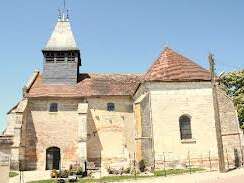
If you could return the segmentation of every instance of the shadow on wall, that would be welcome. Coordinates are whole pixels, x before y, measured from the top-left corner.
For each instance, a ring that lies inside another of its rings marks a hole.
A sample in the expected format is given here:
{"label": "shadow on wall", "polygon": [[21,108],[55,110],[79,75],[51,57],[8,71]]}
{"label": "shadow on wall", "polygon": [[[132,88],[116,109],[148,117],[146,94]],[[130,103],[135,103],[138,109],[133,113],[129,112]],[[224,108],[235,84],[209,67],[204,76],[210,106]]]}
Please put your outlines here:
{"label": "shadow on wall", "polygon": [[235,167],[240,167],[240,159],[239,154],[237,149],[235,147],[234,152],[234,156],[235,160],[234,158]]}
{"label": "shadow on wall", "polygon": [[96,167],[100,167],[101,165],[101,156],[102,146],[98,133],[96,126],[91,114],[90,109],[88,113],[87,134],[87,150],[88,150],[87,154],[87,158],[88,162],[94,162]]}
{"label": "shadow on wall", "polygon": [[32,116],[31,111],[27,111],[27,117],[25,121],[24,129],[22,130],[23,144],[25,148],[24,151],[24,158],[22,168],[23,166],[23,170],[36,170],[37,168],[37,161],[36,146],[37,140],[35,127],[34,125]]}

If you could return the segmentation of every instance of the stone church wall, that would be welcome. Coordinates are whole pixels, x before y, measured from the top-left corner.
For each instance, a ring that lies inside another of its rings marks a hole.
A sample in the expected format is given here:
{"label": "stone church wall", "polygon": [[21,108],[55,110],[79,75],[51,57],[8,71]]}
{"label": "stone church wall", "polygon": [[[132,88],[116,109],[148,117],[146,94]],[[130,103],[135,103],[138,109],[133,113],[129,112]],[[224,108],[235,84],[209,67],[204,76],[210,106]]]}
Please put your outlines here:
{"label": "stone church wall", "polygon": [[[96,166],[101,166],[107,168],[107,167],[117,163],[121,163],[120,167],[124,164],[128,164],[130,160],[133,156],[135,146],[134,137],[134,130],[135,128],[134,117],[131,100],[129,97],[109,96],[111,97],[106,97],[88,98],[89,107],[90,111],[88,115],[88,139],[87,143],[88,157],[88,161],[95,162]],[[107,111],[107,103],[115,103],[115,111]]]}
{"label": "stone church wall", "polygon": [[137,101],[136,102],[134,110],[135,111],[136,121],[136,140],[137,154],[136,152],[137,158],[137,162],[139,162],[143,160],[146,164],[148,166],[152,166],[153,164],[154,157],[153,150],[152,128],[151,120],[151,116],[150,95],[148,93],[141,95],[142,98]]}
{"label": "stone church wall", "polygon": [[[60,148],[61,158],[61,168],[68,168],[70,164],[79,163],[79,150],[78,143],[80,135],[79,128],[80,119],[77,111],[78,103],[83,102],[79,99],[47,99],[30,99],[29,103],[27,119],[22,131],[24,140],[24,144],[26,148],[25,155],[25,169],[34,169],[45,170],[46,166],[46,149],[50,147],[56,147]],[[55,113],[49,112],[48,109],[49,104],[54,102],[58,104],[59,111]]]}
{"label": "stone church wall", "polygon": [[1,183],[9,183],[9,178],[10,166],[10,162],[11,146],[13,143],[12,138],[14,137],[12,136],[2,136],[1,134],[0,139],[0,177]]}
{"label": "stone church wall", "polygon": [[13,136],[13,143],[11,147],[11,159],[10,157],[11,165],[10,163],[11,169],[18,170],[19,170],[20,166],[19,167],[20,161],[21,159],[22,161],[24,154],[24,149],[22,143],[24,139],[22,139],[22,135],[21,131],[23,124],[23,123],[26,119],[26,112],[28,101],[24,99],[11,109],[7,115],[7,127],[4,133],[4,135],[9,135]]}
{"label": "stone church wall", "polygon": [[221,123],[222,131],[223,147],[224,145],[225,162],[226,168],[232,168],[240,165],[240,160],[241,162],[243,158],[242,149],[243,145],[242,143],[243,139],[243,135],[239,127],[239,123],[235,107],[234,106],[232,99],[228,96],[226,95],[225,91],[220,88],[218,90],[218,98],[220,114]]}
{"label": "stone church wall", "polygon": [[[192,165],[198,166],[208,161],[210,155],[212,166],[216,167],[218,158],[217,151],[217,146],[215,128],[212,92],[210,82],[198,82],[176,83],[158,83],[154,82],[147,86],[149,88],[151,97],[152,122],[153,128],[154,145],[156,168],[161,166],[165,157],[167,166],[188,166],[188,159],[190,156]],[[185,114],[191,116],[192,140],[181,140],[180,135],[179,120],[180,116]]]}

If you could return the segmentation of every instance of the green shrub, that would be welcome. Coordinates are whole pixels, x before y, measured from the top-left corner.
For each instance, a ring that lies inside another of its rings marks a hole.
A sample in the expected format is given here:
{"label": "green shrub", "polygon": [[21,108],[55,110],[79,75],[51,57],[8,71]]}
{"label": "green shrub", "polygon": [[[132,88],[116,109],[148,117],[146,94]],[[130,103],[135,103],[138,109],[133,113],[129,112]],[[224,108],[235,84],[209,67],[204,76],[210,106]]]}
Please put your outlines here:
{"label": "green shrub", "polygon": [[63,178],[68,178],[69,174],[69,171],[68,170],[64,170],[60,172],[60,177]]}
{"label": "green shrub", "polygon": [[52,170],[50,177],[51,175],[51,178],[57,178],[58,177],[58,173],[57,170],[53,169],[55,170]]}
{"label": "green shrub", "polygon": [[83,167],[79,167],[76,171],[76,175],[83,175]]}
{"label": "green shrub", "polygon": [[144,172],[146,167],[146,163],[145,160],[141,160],[139,163],[139,168],[141,172]]}
{"label": "green shrub", "polygon": [[128,174],[131,172],[131,167],[128,167],[124,169],[123,172],[123,173]]}

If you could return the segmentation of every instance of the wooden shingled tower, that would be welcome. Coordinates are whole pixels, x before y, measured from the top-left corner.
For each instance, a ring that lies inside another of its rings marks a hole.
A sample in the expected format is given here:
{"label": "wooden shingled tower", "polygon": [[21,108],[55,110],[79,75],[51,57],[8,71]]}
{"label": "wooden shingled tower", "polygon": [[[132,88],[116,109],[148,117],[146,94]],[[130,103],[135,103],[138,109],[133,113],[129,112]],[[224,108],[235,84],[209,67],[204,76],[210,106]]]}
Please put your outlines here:
{"label": "wooden shingled tower", "polygon": [[43,78],[45,84],[66,84],[73,85],[77,83],[79,72],[79,67],[81,64],[80,51],[76,43],[73,32],[72,32],[68,14],[62,13],[62,15],[60,14],[56,25],[52,34],[47,43],[45,47],[42,51],[44,56],[44,61]]}

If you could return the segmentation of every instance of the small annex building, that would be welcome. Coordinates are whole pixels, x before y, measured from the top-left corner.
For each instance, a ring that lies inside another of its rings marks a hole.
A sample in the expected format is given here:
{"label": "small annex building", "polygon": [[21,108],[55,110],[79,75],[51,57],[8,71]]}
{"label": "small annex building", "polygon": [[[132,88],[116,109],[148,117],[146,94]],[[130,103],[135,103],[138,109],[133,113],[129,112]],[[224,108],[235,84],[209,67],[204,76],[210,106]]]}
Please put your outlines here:
{"label": "small annex building", "polygon": [[[115,163],[130,165],[134,159],[138,162],[144,160],[148,167],[160,168],[163,164],[166,156],[167,166],[187,166],[189,152],[192,159],[192,165],[207,167],[209,156],[211,156],[213,166],[218,166],[218,153],[215,124],[212,90],[209,71],[203,68],[196,63],[169,48],[165,48],[147,72],[140,74],[114,74],[80,73],[79,69],[82,64],[79,49],[72,32],[69,19],[63,16],[58,21],[52,34],[42,52],[44,57],[43,72],[35,71],[23,89],[23,99],[7,113],[8,124],[4,134],[14,136],[11,151],[11,167],[17,170],[20,166],[25,170],[47,170],[65,168],[86,162],[94,163],[97,167],[107,168]],[[219,86],[218,93],[224,151],[228,153],[229,163],[234,164],[237,158],[241,159],[243,142],[236,112],[232,101]]]}

